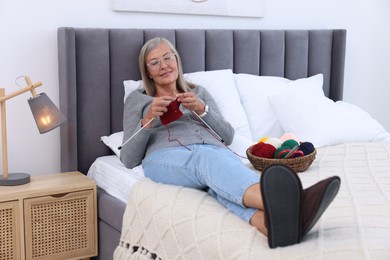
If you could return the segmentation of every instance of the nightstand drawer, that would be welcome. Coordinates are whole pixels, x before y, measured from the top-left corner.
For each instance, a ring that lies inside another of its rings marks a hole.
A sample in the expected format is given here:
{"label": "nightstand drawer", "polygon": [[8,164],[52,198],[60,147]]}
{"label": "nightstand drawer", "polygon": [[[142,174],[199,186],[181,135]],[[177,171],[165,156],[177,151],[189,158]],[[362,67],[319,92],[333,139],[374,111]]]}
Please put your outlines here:
{"label": "nightstand drawer", "polygon": [[96,251],[96,245],[92,238],[96,237],[95,224],[96,218],[94,208],[94,190],[90,190],[80,191],[63,194],[24,199],[26,259],[68,259],[83,256],[93,255]]}
{"label": "nightstand drawer", "polygon": [[9,260],[20,259],[20,228],[21,224],[20,221],[20,217],[18,205],[18,201],[12,201],[8,202],[1,202],[0,205],[0,260]]}

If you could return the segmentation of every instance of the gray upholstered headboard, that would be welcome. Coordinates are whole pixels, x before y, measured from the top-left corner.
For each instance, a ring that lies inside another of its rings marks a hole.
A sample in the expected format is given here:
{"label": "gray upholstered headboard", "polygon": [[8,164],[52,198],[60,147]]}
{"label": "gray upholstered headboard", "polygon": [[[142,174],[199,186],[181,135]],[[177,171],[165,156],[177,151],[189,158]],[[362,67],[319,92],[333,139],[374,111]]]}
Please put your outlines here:
{"label": "gray upholstered headboard", "polygon": [[140,80],[137,62],[139,50],[145,41],[156,36],[164,36],[174,43],[181,55],[185,72],[224,69],[231,69],[236,73],[248,73],[257,75],[278,76],[294,79],[311,76],[320,73],[324,73],[324,93],[334,100],[342,100],[346,39],[346,30],[254,30],[148,29],[114,29],[92,28],[58,28],[60,107],[67,117],[67,122],[61,126],[61,153],[62,171],[77,170],[85,173],[96,157],[111,154],[110,150],[99,141],[101,136],[122,130],[123,102],[124,91],[122,81],[128,79]]}

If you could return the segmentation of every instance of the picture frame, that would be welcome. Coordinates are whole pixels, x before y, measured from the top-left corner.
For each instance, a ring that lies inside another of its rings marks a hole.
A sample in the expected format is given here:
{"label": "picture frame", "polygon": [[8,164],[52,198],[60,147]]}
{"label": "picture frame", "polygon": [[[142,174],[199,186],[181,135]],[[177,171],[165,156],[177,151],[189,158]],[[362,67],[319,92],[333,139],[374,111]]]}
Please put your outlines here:
{"label": "picture frame", "polygon": [[235,0],[168,0],[170,1],[162,0],[113,0],[113,10],[117,11],[148,12],[163,13],[190,14],[199,15],[226,16],[249,17],[264,17],[264,0],[243,0],[239,1]]}

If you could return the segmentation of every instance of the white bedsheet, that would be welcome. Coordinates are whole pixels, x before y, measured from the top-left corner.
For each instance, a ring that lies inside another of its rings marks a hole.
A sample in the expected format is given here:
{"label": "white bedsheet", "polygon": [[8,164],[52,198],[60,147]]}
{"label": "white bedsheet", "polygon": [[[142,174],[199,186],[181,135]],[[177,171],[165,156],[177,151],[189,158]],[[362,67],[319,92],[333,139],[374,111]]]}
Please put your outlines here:
{"label": "white bedsheet", "polygon": [[95,180],[97,185],[104,190],[109,194],[114,197],[126,203],[131,189],[136,182],[144,178],[144,174],[142,166],[138,166],[132,169],[127,169],[124,165],[116,155],[112,155],[108,156],[104,156],[97,158],[91,166],[87,174],[91,178]]}

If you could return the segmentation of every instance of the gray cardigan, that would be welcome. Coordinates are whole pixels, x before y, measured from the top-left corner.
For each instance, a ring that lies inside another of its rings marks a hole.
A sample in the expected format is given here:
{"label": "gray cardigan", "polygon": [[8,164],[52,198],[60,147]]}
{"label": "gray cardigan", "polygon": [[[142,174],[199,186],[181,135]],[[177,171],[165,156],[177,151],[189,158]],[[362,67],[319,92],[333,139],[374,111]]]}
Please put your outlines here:
{"label": "gray cardigan", "polygon": [[[170,123],[166,126],[161,124],[159,117],[152,121],[153,127],[150,129],[143,129],[132,139],[122,147],[120,156],[121,160],[127,168],[132,168],[142,163],[142,160],[153,152],[162,148],[181,145],[176,141],[169,141],[167,126],[170,133],[170,140],[178,139],[183,145],[198,144],[196,143],[214,144],[219,146],[223,146],[220,140],[211,134],[201,122],[188,110],[180,106],[183,116],[179,119]],[[141,90],[134,90],[126,99],[124,107],[124,119],[123,123],[124,131],[124,142],[141,128],[141,120],[147,112],[151,104],[153,97],[143,94]],[[199,85],[192,90],[209,108],[209,112],[202,118],[222,139],[226,145],[231,145],[234,135],[234,129],[222,116],[214,100],[207,90]]]}

